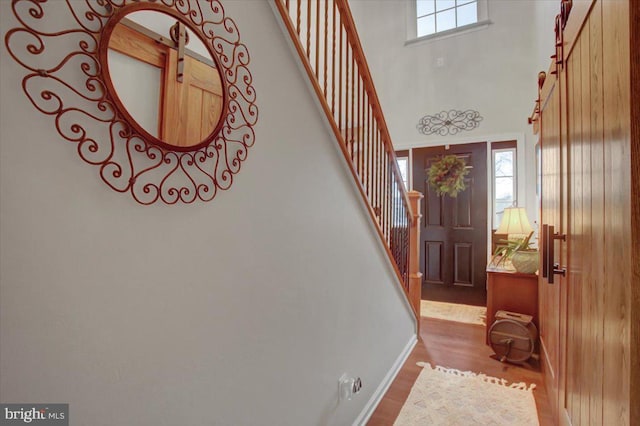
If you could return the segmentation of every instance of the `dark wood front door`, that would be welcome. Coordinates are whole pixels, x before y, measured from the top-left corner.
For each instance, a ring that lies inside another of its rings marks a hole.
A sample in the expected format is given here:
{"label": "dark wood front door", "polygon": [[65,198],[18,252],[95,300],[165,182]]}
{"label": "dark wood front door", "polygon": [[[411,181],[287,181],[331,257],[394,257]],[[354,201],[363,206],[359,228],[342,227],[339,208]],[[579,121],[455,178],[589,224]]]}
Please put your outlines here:
{"label": "dark wood front door", "polygon": [[[420,267],[424,277],[422,291],[423,299],[482,305],[486,303],[487,224],[487,150],[486,143],[475,143],[471,144],[451,145],[448,150],[444,146],[420,148],[413,151],[413,188],[423,193]],[[439,196],[427,183],[427,171],[433,161],[443,155],[455,154],[465,160],[470,171],[466,177],[467,189],[453,198],[449,196]]]}

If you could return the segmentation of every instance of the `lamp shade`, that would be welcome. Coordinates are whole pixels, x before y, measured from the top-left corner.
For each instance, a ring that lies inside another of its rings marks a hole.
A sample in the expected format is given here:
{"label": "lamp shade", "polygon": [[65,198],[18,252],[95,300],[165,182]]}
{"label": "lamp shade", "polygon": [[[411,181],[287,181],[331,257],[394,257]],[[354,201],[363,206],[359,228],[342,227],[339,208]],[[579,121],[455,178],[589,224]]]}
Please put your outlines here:
{"label": "lamp shade", "polygon": [[528,235],[533,230],[529,222],[525,209],[521,207],[518,208],[514,207],[509,208],[505,208],[500,225],[496,231],[496,234],[513,234]]}

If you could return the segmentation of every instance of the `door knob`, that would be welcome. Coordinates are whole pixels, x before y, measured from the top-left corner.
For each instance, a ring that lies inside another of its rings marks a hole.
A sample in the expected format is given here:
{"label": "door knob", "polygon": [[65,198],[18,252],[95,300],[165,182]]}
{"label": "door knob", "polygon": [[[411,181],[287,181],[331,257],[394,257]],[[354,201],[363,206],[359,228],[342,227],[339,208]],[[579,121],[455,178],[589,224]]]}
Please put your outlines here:
{"label": "door knob", "polygon": [[566,276],[566,268],[560,268],[560,265],[557,263],[556,262],[553,266],[553,274],[559,275]]}

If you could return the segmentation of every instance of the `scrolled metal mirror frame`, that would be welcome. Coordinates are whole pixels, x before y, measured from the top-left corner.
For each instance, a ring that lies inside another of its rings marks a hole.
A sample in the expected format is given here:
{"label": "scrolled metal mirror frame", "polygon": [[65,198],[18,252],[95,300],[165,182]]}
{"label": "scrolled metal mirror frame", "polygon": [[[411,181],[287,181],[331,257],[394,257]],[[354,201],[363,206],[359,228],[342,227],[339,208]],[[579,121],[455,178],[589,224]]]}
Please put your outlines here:
{"label": "scrolled metal mirror frame", "polygon": [[[40,113],[55,117],[55,128],[63,138],[77,145],[77,152],[82,160],[98,168],[101,179],[116,192],[129,192],[138,203],[147,205],[160,201],[171,204],[213,200],[219,190],[228,190],[255,140],[255,131],[258,115],[253,79],[248,67],[250,59],[248,50],[242,42],[235,22],[226,16],[221,2],[214,0],[79,0],[12,0],[12,10],[20,25],[6,32],[5,44],[10,56],[28,72],[22,80],[22,90]],[[180,19],[204,41],[219,69],[224,87],[223,114],[214,132],[200,144],[186,149],[164,144],[139,129],[122,108],[105,71],[106,64],[101,56],[109,37],[104,37],[105,31],[127,13],[144,9],[160,11]],[[60,9],[63,3],[69,16],[68,22],[75,22],[74,28],[49,29],[56,24],[47,19],[48,6]]]}

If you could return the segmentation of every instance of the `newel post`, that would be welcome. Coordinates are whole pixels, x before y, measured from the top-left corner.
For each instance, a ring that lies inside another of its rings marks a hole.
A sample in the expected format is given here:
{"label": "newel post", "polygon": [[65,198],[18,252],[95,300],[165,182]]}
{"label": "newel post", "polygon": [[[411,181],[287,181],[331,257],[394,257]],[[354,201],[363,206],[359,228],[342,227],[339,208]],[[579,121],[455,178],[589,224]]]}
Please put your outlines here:
{"label": "newel post", "polygon": [[422,193],[415,191],[409,191],[408,195],[413,218],[410,230],[409,265],[409,300],[417,316],[417,331],[419,334],[420,322],[420,308],[421,296],[422,274],[420,271],[420,263],[419,259],[420,251],[420,225],[422,216],[420,210],[420,201],[423,197]]}

